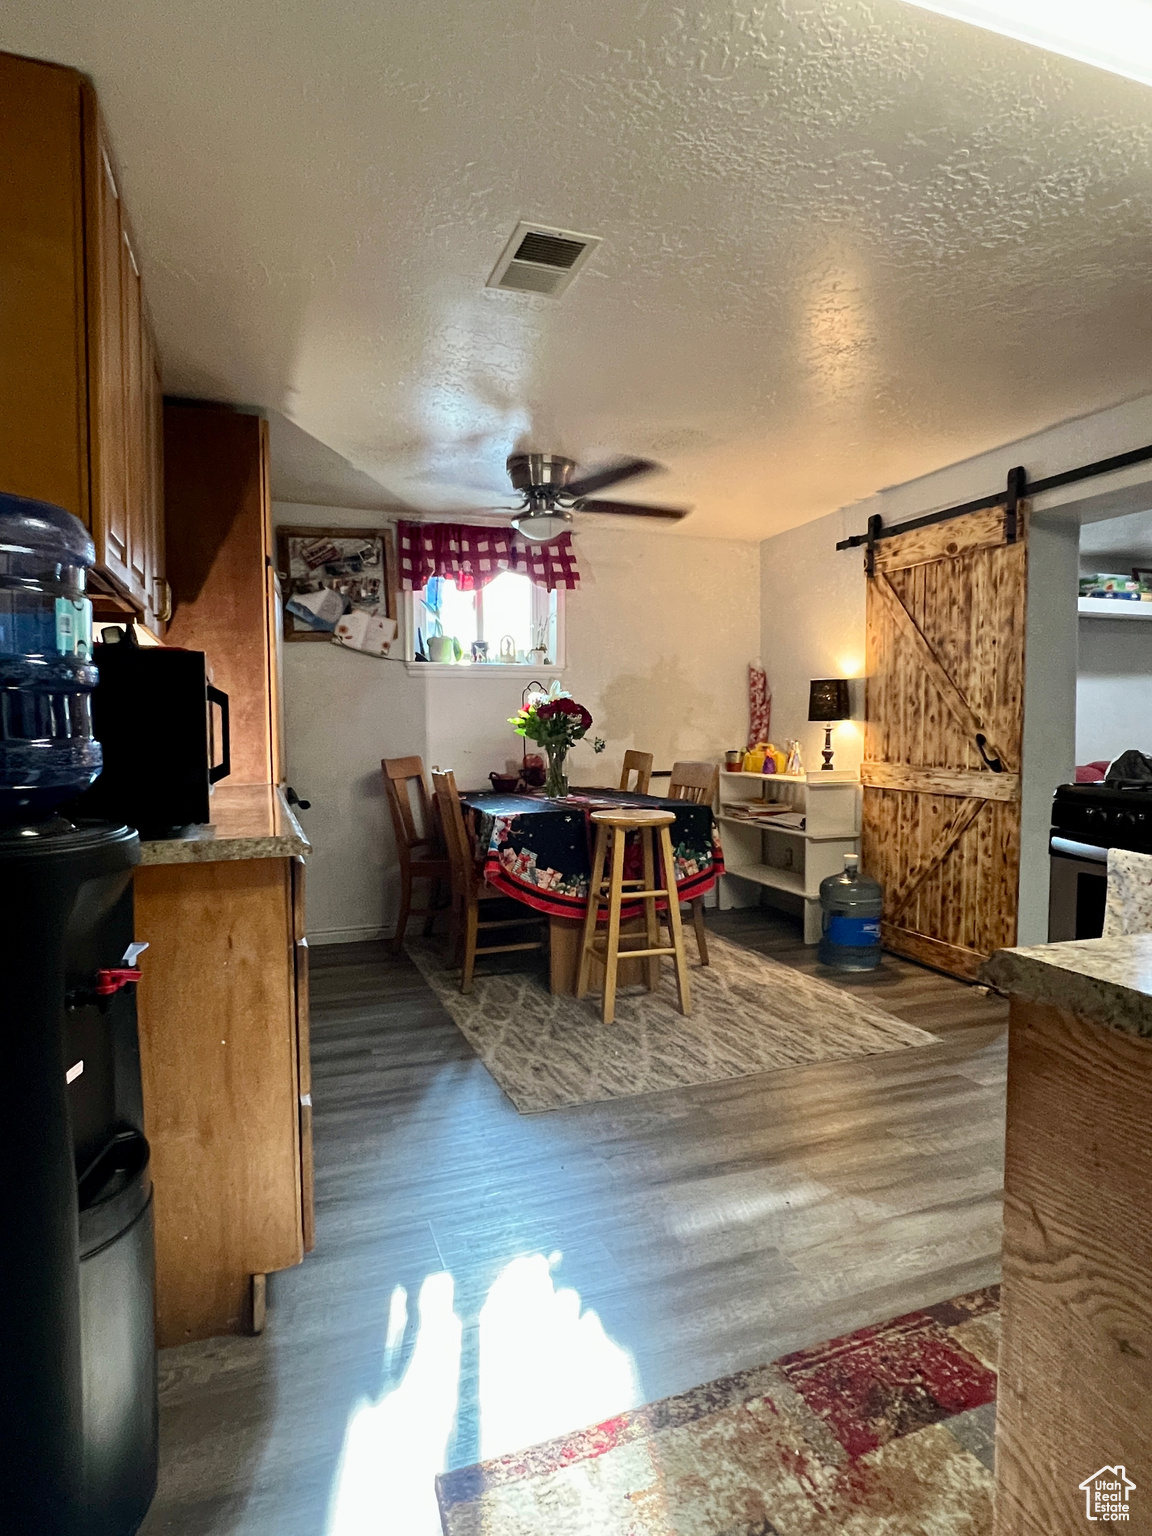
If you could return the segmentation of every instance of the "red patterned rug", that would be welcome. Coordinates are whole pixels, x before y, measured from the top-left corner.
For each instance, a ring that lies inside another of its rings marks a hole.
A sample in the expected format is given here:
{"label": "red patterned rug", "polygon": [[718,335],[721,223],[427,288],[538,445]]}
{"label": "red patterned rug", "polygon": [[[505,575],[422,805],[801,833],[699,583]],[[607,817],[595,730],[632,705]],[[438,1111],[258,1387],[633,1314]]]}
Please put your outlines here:
{"label": "red patterned rug", "polygon": [[734,1375],[514,1455],[445,1474],[436,1479],[444,1536],[988,1536],[992,1528],[992,1461],[999,1320],[998,1288],[993,1286],[783,1357],[771,1365]]}

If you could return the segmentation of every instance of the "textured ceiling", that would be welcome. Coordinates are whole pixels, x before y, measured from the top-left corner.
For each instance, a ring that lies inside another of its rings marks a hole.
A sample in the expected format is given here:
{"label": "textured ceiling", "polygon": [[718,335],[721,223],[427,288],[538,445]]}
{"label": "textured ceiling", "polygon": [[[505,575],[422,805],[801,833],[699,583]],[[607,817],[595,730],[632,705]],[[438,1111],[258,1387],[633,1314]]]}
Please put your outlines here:
{"label": "textured ceiling", "polygon": [[[515,446],[567,452],[585,464],[626,452],[657,457],[670,472],[628,488],[627,495],[695,504],[679,533],[759,537],[1060,419],[1152,391],[1152,97],[1144,87],[893,0],[752,0],[689,6],[598,0],[459,0],[445,8],[366,0],[9,0],[0,16],[0,45],[87,68],[102,94],[140,242],[170,390],[260,405],[282,416],[275,488],[284,498],[398,504],[439,511],[501,499],[504,457]],[[485,276],[520,217],[598,234],[605,244],[561,301],[484,290]]]}

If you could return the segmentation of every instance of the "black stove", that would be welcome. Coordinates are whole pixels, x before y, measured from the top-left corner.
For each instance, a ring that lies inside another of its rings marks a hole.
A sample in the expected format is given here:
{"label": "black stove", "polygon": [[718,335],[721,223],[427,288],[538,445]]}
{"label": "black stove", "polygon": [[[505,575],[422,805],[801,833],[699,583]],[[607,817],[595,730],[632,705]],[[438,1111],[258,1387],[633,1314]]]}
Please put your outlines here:
{"label": "black stove", "polygon": [[1102,784],[1074,784],[1059,786],[1055,793],[1052,818],[1052,831],[1054,836],[1073,840],[1104,849],[1111,847],[1152,853],[1152,786],[1117,788]]}
{"label": "black stove", "polygon": [[1050,842],[1049,942],[1101,937],[1105,918],[1108,849],[1119,849],[1152,854],[1152,784],[1121,788],[1103,784],[1074,784],[1057,787],[1054,798]]}

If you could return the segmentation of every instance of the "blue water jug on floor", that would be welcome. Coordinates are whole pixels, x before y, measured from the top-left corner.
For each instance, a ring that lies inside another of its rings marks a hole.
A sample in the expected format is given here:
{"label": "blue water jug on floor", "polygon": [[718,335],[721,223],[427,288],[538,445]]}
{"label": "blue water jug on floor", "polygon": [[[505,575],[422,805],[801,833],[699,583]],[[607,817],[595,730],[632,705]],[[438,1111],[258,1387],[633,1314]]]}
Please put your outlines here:
{"label": "blue water jug on floor", "polygon": [[883,894],[881,885],[869,876],[860,874],[858,855],[845,854],[843,873],[826,877],[821,883],[822,936],[818,948],[818,960],[828,967],[844,971],[863,971],[877,968],[881,958],[881,921]]}
{"label": "blue water jug on floor", "polygon": [[88,532],[77,518],[55,505],[0,493],[0,824],[40,820],[88,787],[101,771],[102,751],[92,732],[90,697],[98,678],[92,658],[92,609],[85,590],[87,570],[94,564],[95,550]]}

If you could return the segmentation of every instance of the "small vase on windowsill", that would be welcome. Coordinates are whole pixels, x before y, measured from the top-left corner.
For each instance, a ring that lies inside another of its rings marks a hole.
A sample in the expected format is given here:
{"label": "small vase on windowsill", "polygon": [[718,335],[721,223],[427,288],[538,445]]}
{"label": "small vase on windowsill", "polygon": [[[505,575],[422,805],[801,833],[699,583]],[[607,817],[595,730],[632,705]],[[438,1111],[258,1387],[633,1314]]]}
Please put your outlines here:
{"label": "small vase on windowsill", "polygon": [[550,798],[564,798],[568,793],[568,780],[565,770],[568,747],[546,745],[545,750],[548,761],[547,775],[544,786],[544,794]]}

